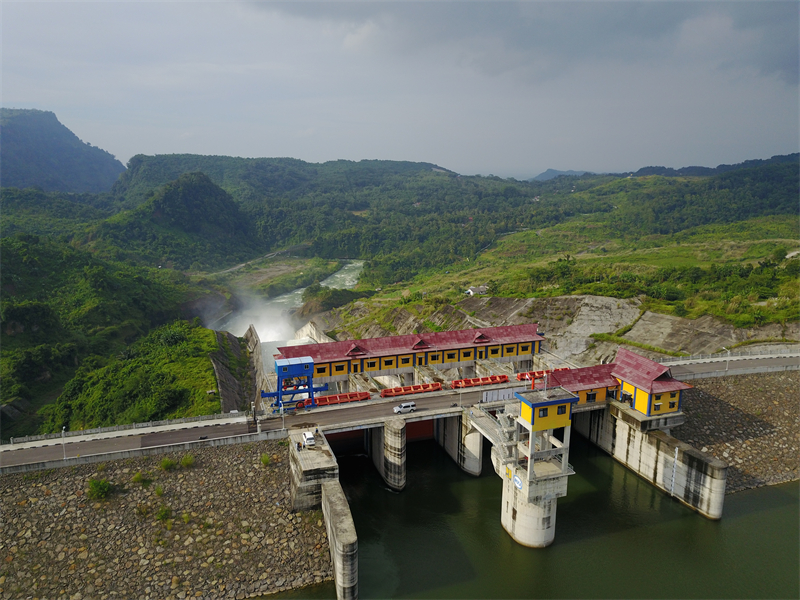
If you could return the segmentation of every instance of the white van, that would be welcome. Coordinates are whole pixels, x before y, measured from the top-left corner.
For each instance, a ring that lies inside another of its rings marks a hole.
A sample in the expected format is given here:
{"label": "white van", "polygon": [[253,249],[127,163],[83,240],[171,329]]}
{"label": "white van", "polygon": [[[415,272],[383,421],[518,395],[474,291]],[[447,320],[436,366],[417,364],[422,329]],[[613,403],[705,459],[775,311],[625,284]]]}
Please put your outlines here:
{"label": "white van", "polygon": [[302,437],[304,446],[315,446],[315,438],[313,433],[309,431],[302,433]]}
{"label": "white van", "polygon": [[394,414],[402,414],[412,412],[416,410],[416,406],[415,402],[405,402],[393,408]]}

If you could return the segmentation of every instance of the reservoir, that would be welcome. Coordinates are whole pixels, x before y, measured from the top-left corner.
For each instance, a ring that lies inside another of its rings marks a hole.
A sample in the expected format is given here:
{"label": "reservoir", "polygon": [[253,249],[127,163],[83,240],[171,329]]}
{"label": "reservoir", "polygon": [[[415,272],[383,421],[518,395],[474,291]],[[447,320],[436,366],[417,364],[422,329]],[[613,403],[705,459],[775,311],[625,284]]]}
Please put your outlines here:
{"label": "reservoir", "polygon": [[[483,475],[476,478],[463,473],[434,441],[413,442],[407,445],[407,486],[399,493],[389,490],[366,455],[339,456],[340,478],[351,508],[359,540],[359,597],[371,598],[799,598],[800,496],[798,482],[751,490],[727,496],[722,521],[710,521],[667,497],[576,434],[572,439],[570,461],[577,473],[570,478],[568,496],[558,500],[555,543],[544,549],[529,549],[516,544],[500,526],[501,479],[494,473],[489,458],[489,446],[484,447]],[[334,584],[325,584],[278,596],[289,598],[335,598]]]}

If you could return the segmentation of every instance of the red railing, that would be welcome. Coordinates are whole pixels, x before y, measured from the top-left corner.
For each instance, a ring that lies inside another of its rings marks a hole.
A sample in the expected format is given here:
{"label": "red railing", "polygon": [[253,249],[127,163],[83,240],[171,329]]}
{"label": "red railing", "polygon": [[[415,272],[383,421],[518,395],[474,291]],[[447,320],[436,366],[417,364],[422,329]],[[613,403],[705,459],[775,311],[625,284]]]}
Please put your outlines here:
{"label": "red railing", "polygon": [[[323,396],[315,396],[315,401],[317,406],[326,406],[366,400],[370,398],[370,392],[352,392],[348,393]],[[311,399],[305,399],[297,403],[297,408],[302,408],[306,406],[311,406]]]}
{"label": "red railing", "polygon": [[381,391],[381,398],[404,396],[405,395],[413,394],[436,391],[440,391],[442,388],[442,384],[437,382],[438,383],[432,383],[390,388],[385,389]]}
{"label": "red railing", "polygon": [[555,372],[570,370],[566,367],[549,370],[535,371],[520,373],[517,374],[516,377],[518,381],[530,381],[544,378],[545,375]]}
{"label": "red railing", "polygon": [[488,385],[508,382],[508,375],[494,375],[486,377],[466,379],[456,380],[451,382],[451,386],[453,389],[464,388]]}

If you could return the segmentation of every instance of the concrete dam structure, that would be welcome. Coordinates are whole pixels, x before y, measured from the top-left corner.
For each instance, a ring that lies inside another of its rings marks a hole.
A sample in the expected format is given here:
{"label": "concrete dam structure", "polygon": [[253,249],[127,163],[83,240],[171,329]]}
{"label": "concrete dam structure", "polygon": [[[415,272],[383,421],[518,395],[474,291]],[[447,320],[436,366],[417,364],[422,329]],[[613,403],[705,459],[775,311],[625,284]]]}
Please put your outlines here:
{"label": "concrete dam structure", "polygon": [[[314,445],[304,445],[301,432],[292,432],[292,499],[295,509],[321,507],[327,518],[330,514],[329,533],[339,598],[357,598],[357,538],[347,504],[338,482],[338,465],[330,445],[345,435],[366,451],[388,487],[401,492],[407,483],[406,444],[424,429],[467,474],[481,475],[485,439],[491,443],[491,464],[503,483],[500,511],[501,525],[514,540],[527,547],[542,548],[552,543],[556,533],[557,499],[568,494],[568,479],[574,472],[568,461],[572,428],[659,489],[708,518],[719,519],[722,513],[728,465],[670,437],[669,431],[686,420],[681,410],[682,391],[691,387],[671,377],[669,368],[621,348],[614,363],[540,374],[520,373],[525,368],[547,367],[537,355],[538,345],[527,331],[529,353],[519,353],[519,339],[502,362],[473,353],[471,364],[457,366],[470,368],[469,375],[485,375],[490,384],[466,390],[444,388],[414,396],[416,400],[445,397],[459,402],[415,412],[322,425],[317,428]],[[415,381],[430,379],[432,368],[440,373],[453,365],[432,365],[412,357],[409,375]],[[355,341],[347,347],[359,353],[359,367],[371,361],[368,345]],[[293,347],[301,362],[322,352],[314,345]],[[401,357],[396,344],[388,344],[393,361]],[[331,360],[322,375],[330,374],[337,364]],[[517,373],[518,382],[507,381],[508,372]],[[314,424],[314,408],[303,419]],[[426,346],[425,353],[448,354]],[[504,384],[487,376],[505,375]],[[387,363],[375,358],[376,370]],[[453,354],[463,360],[464,347]],[[480,331],[490,339],[492,333]]]}

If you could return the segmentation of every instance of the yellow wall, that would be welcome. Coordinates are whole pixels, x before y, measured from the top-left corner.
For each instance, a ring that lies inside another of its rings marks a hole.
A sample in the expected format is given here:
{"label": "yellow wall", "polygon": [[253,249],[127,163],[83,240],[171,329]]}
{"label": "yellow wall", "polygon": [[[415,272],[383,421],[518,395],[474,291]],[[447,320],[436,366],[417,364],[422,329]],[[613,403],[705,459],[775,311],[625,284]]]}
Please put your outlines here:
{"label": "yellow wall", "polygon": [[[534,419],[533,424],[532,431],[539,431],[569,426],[571,422],[570,417],[570,402],[562,404],[553,404],[545,407],[533,406],[533,415]],[[539,409],[546,408],[548,412],[547,417],[539,417]],[[557,410],[559,406],[566,406],[565,414],[559,415]]]}
{"label": "yellow wall", "polygon": [[[408,368],[414,366],[414,354],[406,354],[404,355],[399,355],[397,358],[397,364],[399,368]],[[401,359],[408,359],[408,362],[404,364]]]}
{"label": "yellow wall", "polygon": [[364,359],[364,372],[376,371],[380,370],[380,360],[377,358],[371,358],[367,359]]}
{"label": "yellow wall", "polygon": [[502,346],[503,356],[516,356],[518,352],[517,351],[517,344],[507,344]]}
{"label": "yellow wall", "polygon": [[[675,397],[670,397],[670,392],[665,392],[661,394],[653,394],[651,402],[651,415],[655,415],[678,412],[679,406],[680,392],[675,392]],[[661,403],[661,410],[655,412],[655,404]],[[669,402],[675,402],[675,407],[671,409],[669,407]],[[660,395],[660,399],[656,398]]]}
{"label": "yellow wall", "polygon": [[528,342],[519,344],[519,348],[518,355],[525,355],[532,354],[532,349],[535,348],[535,342]]}
{"label": "yellow wall", "polygon": [[502,350],[501,346],[488,346],[486,349],[486,353],[485,358],[498,358],[502,356]]}
{"label": "yellow wall", "polygon": [[315,364],[314,369],[314,377],[328,376],[330,373],[330,363],[322,363],[318,364]]}
{"label": "yellow wall", "polygon": [[[330,370],[332,375],[341,375],[348,374],[348,362],[346,361],[337,362],[331,363],[331,368]],[[339,367],[339,369],[336,368]]]}
{"label": "yellow wall", "polygon": [[389,357],[384,357],[380,358],[380,365],[381,369],[397,369],[398,365],[397,357],[391,356]]}
{"label": "yellow wall", "polygon": [[443,364],[443,353],[440,351],[433,352],[427,352],[427,364]]}
{"label": "yellow wall", "polygon": [[579,400],[578,404],[587,404],[587,394],[594,391],[596,394],[595,403],[602,402],[607,399],[607,389],[603,387],[599,388],[579,391],[578,394]]}
{"label": "yellow wall", "polygon": [[477,349],[460,349],[459,359],[462,361],[472,361],[476,359],[477,355]]}
{"label": "yellow wall", "polygon": [[530,424],[532,423],[532,414],[531,407],[525,403],[521,401],[521,416],[522,420]]}
{"label": "yellow wall", "polygon": [[355,360],[351,361],[351,371],[352,373],[361,372],[361,360]]}
{"label": "yellow wall", "polygon": [[459,362],[459,351],[456,349],[452,350],[447,350],[442,353],[443,357],[443,362],[448,363],[455,362]]}

